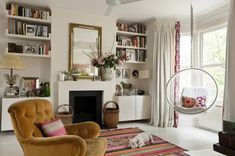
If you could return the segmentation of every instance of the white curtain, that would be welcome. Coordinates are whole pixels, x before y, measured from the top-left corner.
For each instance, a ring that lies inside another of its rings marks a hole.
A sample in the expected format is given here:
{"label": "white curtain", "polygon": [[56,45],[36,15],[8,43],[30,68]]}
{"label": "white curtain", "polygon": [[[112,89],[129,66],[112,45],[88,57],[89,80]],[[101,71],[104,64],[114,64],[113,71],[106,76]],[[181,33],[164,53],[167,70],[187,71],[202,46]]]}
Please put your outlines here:
{"label": "white curtain", "polygon": [[155,24],[154,41],[153,62],[153,66],[152,89],[152,93],[151,120],[150,124],[151,124],[158,127],[168,127],[173,125],[174,112],[170,107],[167,101],[165,94],[166,83],[174,73],[175,51],[175,22],[156,22]]}
{"label": "white curtain", "polygon": [[224,126],[230,126],[225,123],[227,121],[231,123],[235,123],[235,69],[234,71],[235,63],[235,2],[232,0],[230,2],[230,13],[228,26],[227,39],[227,45],[226,68],[225,83],[224,102],[224,116],[223,118],[224,122]]}

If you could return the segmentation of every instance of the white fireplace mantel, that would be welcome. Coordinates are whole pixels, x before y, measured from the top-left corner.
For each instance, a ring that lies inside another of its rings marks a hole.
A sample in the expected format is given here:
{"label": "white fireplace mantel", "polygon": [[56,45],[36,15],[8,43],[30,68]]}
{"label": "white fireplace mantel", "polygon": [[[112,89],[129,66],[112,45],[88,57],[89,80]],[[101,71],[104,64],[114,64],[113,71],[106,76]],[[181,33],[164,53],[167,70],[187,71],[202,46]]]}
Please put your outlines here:
{"label": "white fireplace mantel", "polygon": [[84,80],[80,80],[78,81],[59,81],[58,84],[58,105],[65,104],[69,104],[69,91],[92,91],[90,90],[97,91],[103,91],[103,104],[108,101],[113,100],[113,96],[115,92],[115,83],[114,83],[111,81],[98,81]]}

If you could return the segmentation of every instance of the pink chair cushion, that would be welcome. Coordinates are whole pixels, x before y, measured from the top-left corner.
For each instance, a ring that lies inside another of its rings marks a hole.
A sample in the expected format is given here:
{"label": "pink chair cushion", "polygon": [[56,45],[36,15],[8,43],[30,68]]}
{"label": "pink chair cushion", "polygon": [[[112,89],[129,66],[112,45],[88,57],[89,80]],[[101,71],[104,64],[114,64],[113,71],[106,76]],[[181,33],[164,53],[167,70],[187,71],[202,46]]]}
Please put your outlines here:
{"label": "pink chair cushion", "polygon": [[60,119],[57,119],[53,120],[41,123],[40,125],[44,135],[48,137],[58,136],[63,135],[67,135],[66,131],[62,122]]}

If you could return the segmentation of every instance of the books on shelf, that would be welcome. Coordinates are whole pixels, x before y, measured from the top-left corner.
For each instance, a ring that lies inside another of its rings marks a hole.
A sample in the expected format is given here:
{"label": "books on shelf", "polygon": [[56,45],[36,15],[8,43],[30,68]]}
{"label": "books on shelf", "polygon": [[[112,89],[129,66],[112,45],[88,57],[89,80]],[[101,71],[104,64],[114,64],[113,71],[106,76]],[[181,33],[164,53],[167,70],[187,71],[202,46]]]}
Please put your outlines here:
{"label": "books on shelf", "polygon": [[21,21],[13,19],[8,19],[8,33],[11,34],[15,34],[31,36],[48,37],[49,37],[49,26],[45,25],[31,24]]}
{"label": "books on shelf", "polygon": [[10,3],[6,5],[7,14],[9,15],[18,16],[34,18],[39,19],[50,20],[50,11],[46,10],[39,9],[35,8],[26,7],[19,4],[14,3]]}
{"label": "books on shelf", "polygon": [[23,45],[19,45],[15,43],[8,43],[8,53],[17,53],[30,54],[45,55],[49,55],[50,49],[50,44],[48,43],[24,43]]}
{"label": "books on shelf", "polygon": [[118,21],[116,25],[119,31],[123,31],[136,33],[140,33],[145,34],[146,30],[146,26],[142,24],[132,24],[120,23]]}
{"label": "books on shelf", "polygon": [[128,57],[128,61],[126,62],[145,62],[146,60],[146,52],[145,50],[141,50],[135,49],[137,50],[131,49],[124,49],[120,48],[122,49],[118,49],[117,48],[116,53],[117,56],[124,55]]}
{"label": "books on shelf", "polygon": [[128,37],[128,36],[117,35],[116,37],[117,45],[125,46],[129,46],[138,47],[145,48],[146,44],[146,40],[145,37],[141,36]]}

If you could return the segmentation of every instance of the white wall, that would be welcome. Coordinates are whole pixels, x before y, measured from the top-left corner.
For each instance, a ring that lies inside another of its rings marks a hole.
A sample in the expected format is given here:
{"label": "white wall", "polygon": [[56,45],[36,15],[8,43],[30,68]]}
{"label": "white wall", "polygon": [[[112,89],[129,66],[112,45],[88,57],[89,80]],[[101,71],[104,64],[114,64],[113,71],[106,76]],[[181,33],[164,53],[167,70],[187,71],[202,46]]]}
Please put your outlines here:
{"label": "white wall", "polygon": [[[115,39],[116,29],[116,18],[113,18],[105,16],[98,16],[77,11],[58,8],[53,8],[52,6],[52,44],[51,67],[51,84],[52,94],[55,106],[59,103],[57,99],[58,99],[58,92],[57,94],[58,86],[58,76],[57,76],[60,71],[68,70],[68,57],[69,51],[68,53],[69,45],[69,23],[76,23],[90,25],[98,26],[102,27],[102,41],[103,53],[105,52],[109,52],[110,48],[112,47],[113,39]],[[115,80],[108,82],[109,81],[106,82],[110,84],[110,92],[114,92]],[[75,83],[82,83],[85,81],[83,80],[79,80]]]}

